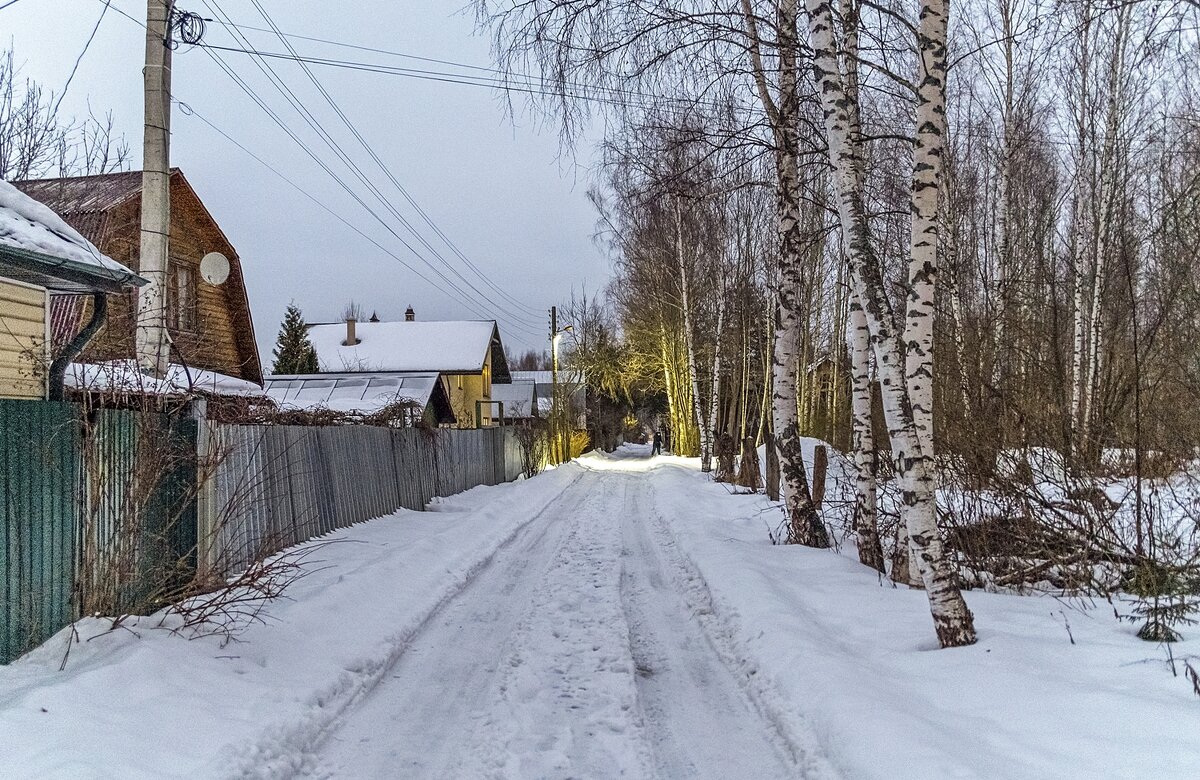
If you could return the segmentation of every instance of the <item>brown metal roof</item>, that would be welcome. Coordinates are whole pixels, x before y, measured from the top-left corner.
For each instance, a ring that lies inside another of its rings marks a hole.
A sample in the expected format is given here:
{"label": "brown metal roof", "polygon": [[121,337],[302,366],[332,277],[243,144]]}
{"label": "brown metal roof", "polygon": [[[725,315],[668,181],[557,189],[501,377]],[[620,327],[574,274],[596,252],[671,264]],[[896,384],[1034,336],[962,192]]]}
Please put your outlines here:
{"label": "brown metal roof", "polygon": [[142,171],[126,171],[96,175],[50,179],[15,181],[11,182],[16,188],[52,209],[86,238],[94,243],[101,243],[111,210],[139,194],[142,186]]}

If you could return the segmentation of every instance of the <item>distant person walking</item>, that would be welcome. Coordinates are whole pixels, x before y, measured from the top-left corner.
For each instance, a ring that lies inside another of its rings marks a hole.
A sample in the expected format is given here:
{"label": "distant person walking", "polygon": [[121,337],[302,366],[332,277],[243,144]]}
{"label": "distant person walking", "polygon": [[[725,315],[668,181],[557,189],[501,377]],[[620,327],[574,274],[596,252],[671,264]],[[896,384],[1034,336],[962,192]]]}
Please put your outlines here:
{"label": "distant person walking", "polygon": [[655,431],[653,438],[652,456],[661,455],[663,439],[661,432]]}

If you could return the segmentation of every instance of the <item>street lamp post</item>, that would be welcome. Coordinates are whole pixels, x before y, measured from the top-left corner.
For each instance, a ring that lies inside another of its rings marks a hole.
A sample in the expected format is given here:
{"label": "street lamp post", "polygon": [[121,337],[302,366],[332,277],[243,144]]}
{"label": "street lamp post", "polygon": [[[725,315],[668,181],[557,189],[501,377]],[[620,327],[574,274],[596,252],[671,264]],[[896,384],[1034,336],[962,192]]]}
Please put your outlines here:
{"label": "street lamp post", "polygon": [[550,313],[552,365],[551,369],[552,381],[551,435],[556,442],[560,455],[557,462],[561,463],[570,460],[569,436],[564,414],[560,408],[558,380],[558,343],[563,333],[573,332],[573,326],[569,324],[559,330],[557,316],[557,307],[552,305]]}

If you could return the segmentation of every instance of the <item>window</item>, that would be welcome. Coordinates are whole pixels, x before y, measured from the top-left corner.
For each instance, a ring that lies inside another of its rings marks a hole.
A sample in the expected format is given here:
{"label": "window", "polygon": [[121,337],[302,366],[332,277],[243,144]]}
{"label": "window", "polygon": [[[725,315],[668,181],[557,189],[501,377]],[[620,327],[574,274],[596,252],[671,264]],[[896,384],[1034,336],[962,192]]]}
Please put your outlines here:
{"label": "window", "polygon": [[180,264],[175,266],[173,277],[174,281],[175,304],[172,314],[172,323],[175,328],[182,330],[190,330],[196,327],[196,313],[197,307],[195,277],[194,270],[189,266]]}

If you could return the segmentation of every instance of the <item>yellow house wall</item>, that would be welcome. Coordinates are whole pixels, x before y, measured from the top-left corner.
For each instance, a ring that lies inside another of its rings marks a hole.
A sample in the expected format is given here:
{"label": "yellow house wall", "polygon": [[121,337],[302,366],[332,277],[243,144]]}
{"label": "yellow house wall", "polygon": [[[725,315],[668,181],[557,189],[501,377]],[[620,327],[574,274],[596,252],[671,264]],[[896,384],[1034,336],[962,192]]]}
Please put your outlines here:
{"label": "yellow house wall", "polygon": [[48,365],[48,297],[45,289],[0,277],[0,398],[42,399],[46,397]]}
{"label": "yellow house wall", "polygon": [[[460,428],[476,428],[476,401],[491,401],[491,358],[489,353],[479,374],[449,375],[449,393],[450,401]],[[493,425],[491,404],[485,404],[482,408],[482,425],[487,426]]]}

